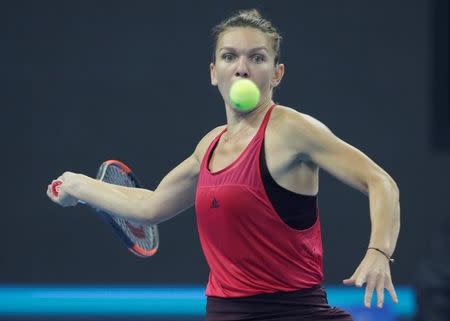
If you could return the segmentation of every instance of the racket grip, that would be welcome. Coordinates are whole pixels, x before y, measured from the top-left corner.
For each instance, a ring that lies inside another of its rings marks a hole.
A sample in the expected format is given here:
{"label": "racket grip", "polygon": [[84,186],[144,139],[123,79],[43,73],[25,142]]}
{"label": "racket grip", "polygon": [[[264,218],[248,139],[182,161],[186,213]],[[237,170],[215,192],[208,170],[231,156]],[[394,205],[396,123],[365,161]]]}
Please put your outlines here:
{"label": "racket grip", "polygon": [[53,195],[56,197],[60,196],[59,195],[59,193],[60,189],[59,186],[63,184],[63,182],[59,180],[54,182],[53,182],[51,186],[51,190]]}
{"label": "racket grip", "polygon": [[[52,194],[56,197],[60,196],[59,195],[59,193],[60,189],[59,186],[63,184],[63,182],[59,180],[52,183],[51,188]],[[79,200],[78,199],[78,203],[83,204],[84,204],[85,206],[86,202]]]}

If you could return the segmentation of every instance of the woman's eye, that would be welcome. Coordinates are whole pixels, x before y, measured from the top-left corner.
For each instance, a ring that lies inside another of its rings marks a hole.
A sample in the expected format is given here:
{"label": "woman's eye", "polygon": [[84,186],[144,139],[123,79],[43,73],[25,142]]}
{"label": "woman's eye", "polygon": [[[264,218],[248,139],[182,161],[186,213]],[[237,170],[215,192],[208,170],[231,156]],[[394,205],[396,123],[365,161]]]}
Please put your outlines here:
{"label": "woman's eye", "polygon": [[255,55],[251,57],[252,61],[256,63],[260,63],[264,62],[265,58],[264,60],[265,57],[262,55]]}
{"label": "woman's eye", "polygon": [[227,62],[231,62],[234,58],[234,55],[230,53],[226,53],[222,55],[222,59]]}

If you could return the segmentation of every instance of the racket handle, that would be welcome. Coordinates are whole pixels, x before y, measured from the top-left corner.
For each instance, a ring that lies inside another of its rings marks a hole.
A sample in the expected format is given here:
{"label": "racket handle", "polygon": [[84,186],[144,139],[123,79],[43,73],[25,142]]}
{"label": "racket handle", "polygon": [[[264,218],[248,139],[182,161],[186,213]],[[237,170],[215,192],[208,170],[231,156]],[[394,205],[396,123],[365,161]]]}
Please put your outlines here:
{"label": "racket handle", "polygon": [[54,181],[51,186],[51,190],[53,195],[56,197],[60,196],[59,195],[60,190],[59,186],[63,184],[63,182],[59,180],[58,181]]}
{"label": "racket handle", "polygon": [[[56,197],[60,196],[59,195],[60,189],[59,185],[60,187],[63,183],[64,182],[59,180],[52,183],[51,188],[52,194]],[[83,204],[84,204],[85,206],[86,202],[79,200],[78,199],[78,203]]]}

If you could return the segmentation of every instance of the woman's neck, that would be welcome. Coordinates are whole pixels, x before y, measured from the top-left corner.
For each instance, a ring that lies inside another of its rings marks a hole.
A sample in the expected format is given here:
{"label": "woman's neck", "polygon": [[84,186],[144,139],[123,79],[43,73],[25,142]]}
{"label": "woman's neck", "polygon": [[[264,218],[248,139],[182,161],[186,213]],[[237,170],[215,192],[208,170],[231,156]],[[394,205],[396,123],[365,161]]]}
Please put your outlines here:
{"label": "woman's neck", "polygon": [[267,111],[274,103],[270,98],[269,100],[263,103],[250,112],[242,113],[237,111],[232,107],[226,104],[227,127],[227,131],[225,134],[229,137],[233,137],[237,135],[243,135],[246,133],[252,132],[252,129],[258,129]]}

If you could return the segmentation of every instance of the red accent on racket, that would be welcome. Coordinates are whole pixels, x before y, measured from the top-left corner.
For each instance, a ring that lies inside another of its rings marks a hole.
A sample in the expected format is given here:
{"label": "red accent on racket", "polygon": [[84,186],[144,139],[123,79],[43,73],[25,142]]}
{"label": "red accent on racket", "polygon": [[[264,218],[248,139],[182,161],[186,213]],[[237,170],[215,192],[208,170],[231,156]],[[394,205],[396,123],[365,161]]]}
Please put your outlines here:
{"label": "red accent on racket", "polygon": [[[149,257],[153,255],[157,252],[159,244],[159,237],[157,225],[148,225],[111,215],[101,210],[93,208],[95,211],[112,226],[114,230],[122,241],[132,253],[140,257]],[[101,181],[112,184],[134,188],[141,188],[142,186],[135,175],[129,167],[123,163],[117,160],[107,160],[101,164],[98,170],[96,178]],[[55,197],[59,197],[59,186],[63,184],[63,181],[58,180],[51,183],[51,192]],[[84,201],[78,201],[83,204],[87,204]]]}
{"label": "red accent on racket", "polygon": [[[109,222],[115,231],[131,252],[140,257],[148,257],[154,255],[157,251],[159,244],[159,237],[157,225],[148,225],[111,215],[100,210],[96,210],[105,220]],[[107,160],[100,165],[96,178],[101,181],[113,184],[134,188],[141,188],[142,186],[133,172],[129,167],[122,162],[117,160]]]}
{"label": "red accent on racket", "polygon": [[64,182],[60,181],[54,181],[51,186],[51,188],[52,194],[56,197],[60,196],[59,195],[59,189],[58,187]]}

